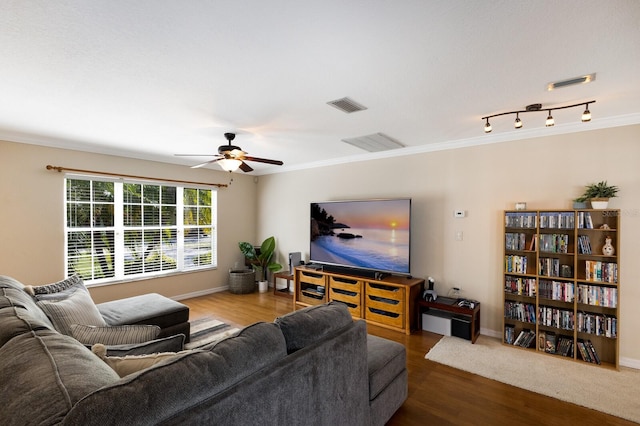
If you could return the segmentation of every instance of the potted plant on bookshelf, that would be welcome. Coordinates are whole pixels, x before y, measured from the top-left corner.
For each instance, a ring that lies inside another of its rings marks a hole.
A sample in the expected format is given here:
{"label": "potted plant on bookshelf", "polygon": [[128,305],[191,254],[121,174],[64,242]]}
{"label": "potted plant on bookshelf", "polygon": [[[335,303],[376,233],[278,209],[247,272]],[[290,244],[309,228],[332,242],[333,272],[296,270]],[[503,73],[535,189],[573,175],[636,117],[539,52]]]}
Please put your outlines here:
{"label": "potted plant on bookshelf", "polygon": [[573,200],[573,209],[577,210],[582,209],[586,209],[587,207],[587,201],[589,201],[589,199],[583,195],[583,196],[578,197]]}
{"label": "potted plant on bookshelf", "polygon": [[266,292],[268,288],[268,271],[275,272],[282,269],[282,265],[272,261],[273,256],[275,252],[275,238],[272,236],[264,240],[260,247],[259,252],[257,252],[254,246],[247,242],[240,242],[239,245],[241,251],[250,262],[253,265],[258,269],[259,283],[259,292]]}
{"label": "potted plant on bookshelf", "polygon": [[586,186],[584,195],[580,198],[589,199],[591,203],[591,207],[594,209],[607,209],[609,199],[615,197],[619,190],[618,186],[608,185],[607,181],[602,181],[597,183],[588,185]]}

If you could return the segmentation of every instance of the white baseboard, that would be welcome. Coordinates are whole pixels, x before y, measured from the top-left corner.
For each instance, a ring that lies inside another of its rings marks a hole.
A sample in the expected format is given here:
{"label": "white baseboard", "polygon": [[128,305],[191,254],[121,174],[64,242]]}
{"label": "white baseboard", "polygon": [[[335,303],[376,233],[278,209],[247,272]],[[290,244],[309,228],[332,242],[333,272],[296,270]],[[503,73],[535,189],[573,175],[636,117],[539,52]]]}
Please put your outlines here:
{"label": "white baseboard", "polygon": [[623,357],[619,357],[619,362],[620,366],[622,366],[626,367],[640,370],[640,360],[636,359],[629,358]]}
{"label": "white baseboard", "polygon": [[172,299],[178,301],[193,298],[207,295],[228,290],[229,289],[228,285],[214,288],[185,294],[170,297]]}

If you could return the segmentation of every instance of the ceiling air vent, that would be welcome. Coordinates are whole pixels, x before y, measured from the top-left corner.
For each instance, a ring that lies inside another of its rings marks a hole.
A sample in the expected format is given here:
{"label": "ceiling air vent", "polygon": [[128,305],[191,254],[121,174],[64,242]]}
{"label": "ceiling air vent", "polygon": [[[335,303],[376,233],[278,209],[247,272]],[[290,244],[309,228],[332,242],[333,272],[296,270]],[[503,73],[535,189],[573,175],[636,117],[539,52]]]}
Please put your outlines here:
{"label": "ceiling air vent", "polygon": [[370,152],[375,152],[396,149],[404,147],[400,142],[382,133],[377,133],[369,135],[354,138],[344,139],[341,141]]}
{"label": "ceiling air vent", "polygon": [[547,88],[548,92],[556,89],[573,85],[588,83],[596,79],[596,72],[591,74],[585,75],[561,81],[550,83],[548,84]]}
{"label": "ceiling air vent", "polygon": [[346,113],[351,113],[360,111],[368,109],[364,106],[347,97],[327,102],[327,104],[336,108]]}

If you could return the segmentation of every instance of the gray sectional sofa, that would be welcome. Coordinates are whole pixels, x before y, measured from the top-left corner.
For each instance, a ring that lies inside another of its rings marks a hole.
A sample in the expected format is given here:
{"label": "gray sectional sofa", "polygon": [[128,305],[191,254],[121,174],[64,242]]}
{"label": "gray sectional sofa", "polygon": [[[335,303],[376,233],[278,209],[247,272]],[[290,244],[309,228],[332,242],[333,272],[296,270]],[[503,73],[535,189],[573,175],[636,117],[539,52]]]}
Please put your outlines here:
{"label": "gray sectional sofa", "polygon": [[406,349],[398,343],[367,335],[365,321],[353,321],[346,307],[336,302],[300,310],[281,317],[272,323],[256,323],[241,330],[235,335],[201,349],[172,353],[153,365],[122,377],[103,359],[72,337],[57,332],[49,319],[19,282],[0,276],[0,401],[0,425],[39,425],[182,425],[186,424],[223,425],[358,425],[385,424],[407,397]]}

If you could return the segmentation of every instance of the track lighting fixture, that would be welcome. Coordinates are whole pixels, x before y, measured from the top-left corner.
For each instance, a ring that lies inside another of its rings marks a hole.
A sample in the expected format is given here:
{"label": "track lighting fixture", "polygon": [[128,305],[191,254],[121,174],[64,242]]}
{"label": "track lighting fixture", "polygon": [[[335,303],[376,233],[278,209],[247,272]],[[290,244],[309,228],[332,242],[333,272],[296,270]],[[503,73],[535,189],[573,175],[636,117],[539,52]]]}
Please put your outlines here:
{"label": "track lighting fixture", "polygon": [[542,109],[542,104],[533,104],[526,106],[524,110],[505,112],[482,117],[482,119],[486,121],[484,128],[484,133],[490,133],[493,129],[488,119],[504,115],[516,114],[516,118],[514,122],[514,127],[518,129],[523,127],[523,123],[519,116],[520,113],[534,112],[547,111],[548,113],[545,125],[547,127],[554,127],[555,121],[552,115],[552,111],[562,109],[572,108],[582,106],[586,106],[581,118],[582,122],[587,122],[591,121],[591,114],[589,110],[589,104],[597,102],[594,100],[575,104],[551,108]]}

